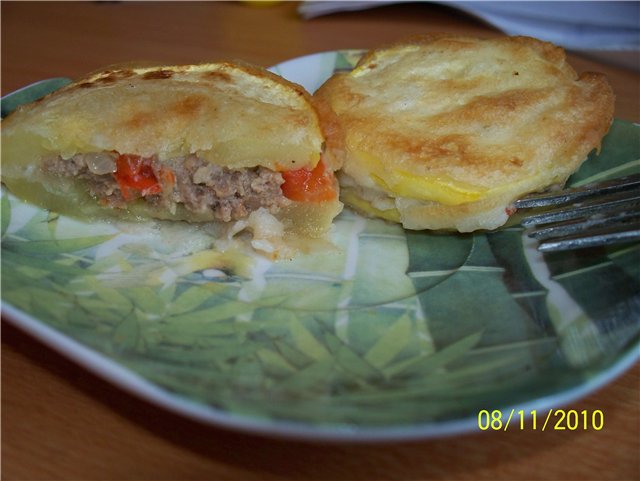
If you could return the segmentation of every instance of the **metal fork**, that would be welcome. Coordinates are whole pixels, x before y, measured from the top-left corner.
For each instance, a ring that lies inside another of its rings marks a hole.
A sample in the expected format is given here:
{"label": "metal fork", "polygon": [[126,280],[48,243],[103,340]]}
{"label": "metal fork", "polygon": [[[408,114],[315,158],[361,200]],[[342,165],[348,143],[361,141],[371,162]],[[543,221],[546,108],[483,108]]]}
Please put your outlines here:
{"label": "metal fork", "polygon": [[521,224],[526,228],[531,229],[528,236],[539,240],[538,251],[559,251],[605,245],[640,240],[640,173],[607,181],[593,183],[581,187],[546,193],[531,195],[516,201],[514,205],[517,209],[554,207],[567,205],[571,207],[549,210],[522,218]]}

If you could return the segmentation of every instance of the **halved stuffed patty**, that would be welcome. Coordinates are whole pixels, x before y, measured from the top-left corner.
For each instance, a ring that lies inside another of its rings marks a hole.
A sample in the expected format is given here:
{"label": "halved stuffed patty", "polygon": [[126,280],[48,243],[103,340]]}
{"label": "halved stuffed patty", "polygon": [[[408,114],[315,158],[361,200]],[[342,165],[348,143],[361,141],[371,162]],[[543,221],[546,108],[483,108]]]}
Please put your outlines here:
{"label": "halved stuffed patty", "polygon": [[32,104],[20,108],[2,121],[2,182],[17,196],[41,206],[68,215],[90,217],[109,215],[125,218],[149,218],[230,223],[245,219],[253,214],[273,218],[282,225],[283,231],[318,237],[326,233],[341,207],[334,171],[340,167],[337,157],[325,153],[325,130],[332,130],[327,120],[320,120],[311,97],[303,88],[257,67],[236,63],[222,62],[213,64],[108,69],[79,80]]}

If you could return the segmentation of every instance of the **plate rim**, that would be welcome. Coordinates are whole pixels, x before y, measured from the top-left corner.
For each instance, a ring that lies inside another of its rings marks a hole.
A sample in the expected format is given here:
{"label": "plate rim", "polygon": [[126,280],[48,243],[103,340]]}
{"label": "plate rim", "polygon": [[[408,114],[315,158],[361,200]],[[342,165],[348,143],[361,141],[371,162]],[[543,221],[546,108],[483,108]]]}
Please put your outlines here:
{"label": "plate rim", "polygon": [[[43,323],[34,317],[7,303],[1,306],[2,318],[84,369],[137,397],[179,415],[218,428],[229,428],[247,433],[287,439],[311,441],[354,442],[385,442],[437,439],[459,435],[480,433],[477,416],[439,422],[391,427],[377,427],[321,425],[268,418],[257,418],[229,412],[173,394],[132,371],[110,358]],[[531,410],[542,411],[562,407],[585,397],[619,378],[640,361],[640,343],[635,343],[610,366],[591,377],[585,382],[556,394],[541,397],[516,405],[503,407],[500,411],[507,412],[523,409],[528,414]]]}

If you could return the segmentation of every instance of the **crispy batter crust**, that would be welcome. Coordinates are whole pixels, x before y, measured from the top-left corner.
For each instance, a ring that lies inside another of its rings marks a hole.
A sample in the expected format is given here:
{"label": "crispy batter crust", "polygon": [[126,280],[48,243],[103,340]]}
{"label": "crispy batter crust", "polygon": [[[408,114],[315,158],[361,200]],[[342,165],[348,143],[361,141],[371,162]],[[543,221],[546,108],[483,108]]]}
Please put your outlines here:
{"label": "crispy batter crust", "polygon": [[[506,221],[505,208],[517,197],[555,183],[561,183],[580,166],[592,149],[598,148],[612,121],[614,95],[604,76],[596,73],[577,74],[566,61],[564,51],[557,46],[528,37],[510,37],[483,39],[438,34],[411,38],[367,53],[351,73],[333,75],[315,95],[329,103],[338,117],[345,136],[346,152],[344,172],[359,185],[396,199],[396,207],[406,228],[452,228],[463,230],[497,227]],[[430,192],[433,183],[447,191]]]}
{"label": "crispy batter crust", "polygon": [[3,137],[10,138],[15,133],[29,133],[30,149],[34,154],[57,150],[66,158],[78,153],[109,150],[146,156],[157,154],[161,159],[197,153],[212,162],[229,167],[249,167],[260,165],[274,169],[312,167],[317,163],[324,139],[309,94],[301,87],[258,67],[237,63],[222,62],[210,64],[130,68],[111,68],[92,74],[57,91],[38,102],[22,108],[3,121]]}
{"label": "crispy batter crust", "polygon": [[[160,162],[197,156],[204,161],[231,169],[265,167],[275,171],[284,171],[315,167],[325,146],[324,132],[335,131],[335,120],[321,124],[314,105],[323,103],[315,100],[301,87],[261,68],[238,62],[220,62],[196,65],[135,67],[124,66],[108,68],[88,75],[34,103],[22,107],[2,121],[2,180],[15,195],[35,204],[69,215],[84,217],[101,217],[105,214],[119,217],[162,218],[199,222],[215,220],[212,213],[195,214],[179,207],[175,212],[164,211],[151,204],[140,201],[129,202],[126,209],[107,209],[90,196],[75,179],[46,174],[42,168],[45,159],[58,158],[68,162],[77,154],[112,152],[152,157]],[[321,237],[330,227],[343,205],[337,200],[316,203],[292,202],[277,215],[287,231]],[[341,167],[341,156],[327,155],[324,164],[333,171]]]}

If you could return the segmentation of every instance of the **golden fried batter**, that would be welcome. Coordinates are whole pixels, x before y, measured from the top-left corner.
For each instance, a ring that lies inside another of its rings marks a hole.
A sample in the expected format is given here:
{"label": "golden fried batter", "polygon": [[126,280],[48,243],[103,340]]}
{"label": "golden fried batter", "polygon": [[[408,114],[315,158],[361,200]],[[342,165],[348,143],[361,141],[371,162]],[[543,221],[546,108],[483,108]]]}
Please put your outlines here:
{"label": "golden fried batter", "polygon": [[[341,209],[333,173],[341,163],[330,154],[322,155],[325,144],[324,132],[334,129],[330,121],[321,123],[314,106],[317,102],[303,88],[261,68],[235,62],[221,62],[210,64],[106,69],[75,82],[34,103],[21,107],[2,122],[2,181],[18,197],[46,208],[70,215],[90,217],[106,214],[121,217],[157,218],[192,221],[235,220],[247,218],[252,212],[268,210],[277,217],[283,229],[319,236],[330,228],[332,219]],[[298,184],[311,175],[315,176],[313,197]]]}
{"label": "golden fried batter", "polygon": [[346,157],[341,178],[343,201],[361,211],[399,222],[409,229],[455,229],[461,231],[495,228],[507,222],[510,203],[524,194],[563,182],[580,166],[592,149],[598,148],[612,121],[615,96],[603,75],[594,73],[577,74],[566,61],[564,51],[557,46],[528,37],[481,39],[448,35],[432,35],[418,37],[368,52],[352,72],[333,75],[316,93],[317,98],[325,100],[338,117],[345,140]]}

